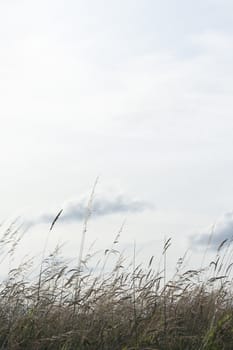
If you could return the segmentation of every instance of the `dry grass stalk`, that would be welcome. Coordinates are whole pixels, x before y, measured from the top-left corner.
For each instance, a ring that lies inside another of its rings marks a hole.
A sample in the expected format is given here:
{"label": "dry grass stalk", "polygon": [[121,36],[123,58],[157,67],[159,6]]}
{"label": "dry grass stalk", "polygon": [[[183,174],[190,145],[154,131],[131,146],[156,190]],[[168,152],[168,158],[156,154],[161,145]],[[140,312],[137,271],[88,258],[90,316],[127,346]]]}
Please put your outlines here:
{"label": "dry grass stalk", "polygon": [[[70,266],[62,257],[62,252],[58,247],[48,256],[44,256],[42,264],[43,268],[38,272],[39,276],[33,279],[29,276],[34,266],[31,260],[26,261],[17,268],[10,271],[7,278],[0,283],[0,349],[18,350],[22,349],[51,350],[63,349],[94,350],[98,349],[127,350],[132,349],[187,350],[233,350],[233,311],[232,304],[231,273],[232,263],[229,259],[233,252],[226,242],[221,244],[213,261],[199,269],[184,270],[184,257],[179,259],[173,279],[168,280],[166,276],[167,263],[166,256],[170,243],[170,239],[165,241],[163,252],[164,265],[162,270],[153,268],[154,260],[153,255],[146,266],[136,263],[136,245],[134,245],[134,254],[132,263],[127,265],[122,254],[116,253],[118,258],[111,271],[106,270],[107,262],[119,239],[119,233],[108,251],[104,252],[98,269],[89,268],[92,264],[94,253],[80,259],[86,268],[81,270],[79,266]],[[6,251],[9,252],[9,243],[16,242],[19,237],[12,226],[0,241],[3,250],[6,241]]]}

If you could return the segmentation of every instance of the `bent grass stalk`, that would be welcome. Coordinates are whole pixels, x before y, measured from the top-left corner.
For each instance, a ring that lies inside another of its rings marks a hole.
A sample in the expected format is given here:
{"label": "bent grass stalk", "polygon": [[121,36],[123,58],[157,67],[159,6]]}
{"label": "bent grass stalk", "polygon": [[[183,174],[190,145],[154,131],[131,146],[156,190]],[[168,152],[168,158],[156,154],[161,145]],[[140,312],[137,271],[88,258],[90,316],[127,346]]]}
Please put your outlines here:
{"label": "bent grass stalk", "polygon": [[47,233],[45,242],[42,254],[42,258],[41,260],[39,276],[38,287],[38,291],[37,298],[39,302],[40,296],[41,283],[43,270],[43,265],[45,257],[45,254],[48,246],[49,238],[51,232],[55,224],[61,215],[63,211],[63,209],[61,209],[56,216],[51,224],[50,228]]}

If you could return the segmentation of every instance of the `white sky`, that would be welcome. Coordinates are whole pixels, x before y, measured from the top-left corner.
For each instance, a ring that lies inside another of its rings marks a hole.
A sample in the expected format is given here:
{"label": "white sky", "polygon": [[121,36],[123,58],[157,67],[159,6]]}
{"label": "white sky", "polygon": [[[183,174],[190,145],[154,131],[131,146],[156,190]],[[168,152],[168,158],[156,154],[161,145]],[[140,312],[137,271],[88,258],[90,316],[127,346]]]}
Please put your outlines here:
{"label": "white sky", "polygon": [[[90,189],[96,176],[100,174],[100,186],[108,192],[119,191],[154,204],[157,209],[129,215],[124,234],[124,242],[131,242],[135,239],[142,244],[161,241],[165,235],[174,237],[174,252],[181,254],[188,245],[189,235],[203,232],[226,212],[233,210],[232,192],[233,154],[233,99],[233,29],[232,18],[233,4],[231,0],[173,0],[63,1],[59,0],[25,1],[2,0],[0,6],[0,107],[1,219],[25,210],[45,212],[52,207],[59,208],[63,202],[79,196]],[[125,216],[118,214],[93,220],[89,235],[90,240],[101,237],[111,240]],[[70,241],[82,228],[77,222],[77,226],[68,224],[58,228],[59,232],[71,232]],[[31,237],[40,237],[39,228],[31,230],[26,247],[30,247]]]}

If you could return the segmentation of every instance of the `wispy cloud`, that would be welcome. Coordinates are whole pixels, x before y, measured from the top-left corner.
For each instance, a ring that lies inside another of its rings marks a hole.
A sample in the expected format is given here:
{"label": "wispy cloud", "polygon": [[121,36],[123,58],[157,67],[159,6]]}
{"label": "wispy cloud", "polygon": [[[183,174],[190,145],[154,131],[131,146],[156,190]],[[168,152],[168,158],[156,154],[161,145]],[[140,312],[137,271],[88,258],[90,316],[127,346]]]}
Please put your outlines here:
{"label": "wispy cloud", "polygon": [[191,241],[195,248],[196,247],[206,245],[208,245],[210,249],[216,249],[224,240],[228,240],[229,244],[233,239],[233,211],[231,211],[226,213],[216,221],[216,223],[212,225],[209,229],[205,230],[200,234],[192,237]]}
{"label": "wispy cloud", "polygon": [[[154,206],[150,203],[145,201],[134,198],[129,198],[123,194],[115,195],[110,195],[102,194],[95,197],[92,205],[91,212],[93,217],[100,217],[113,214],[139,213],[145,210],[149,209],[153,209]],[[77,222],[82,221],[85,217],[87,210],[88,200],[88,196],[83,196],[79,199],[70,200],[66,202],[61,206],[60,210],[63,209],[59,216],[59,222],[63,224]],[[56,210],[50,210],[32,218],[25,218],[24,223],[29,227],[39,224],[52,224],[57,214]]]}

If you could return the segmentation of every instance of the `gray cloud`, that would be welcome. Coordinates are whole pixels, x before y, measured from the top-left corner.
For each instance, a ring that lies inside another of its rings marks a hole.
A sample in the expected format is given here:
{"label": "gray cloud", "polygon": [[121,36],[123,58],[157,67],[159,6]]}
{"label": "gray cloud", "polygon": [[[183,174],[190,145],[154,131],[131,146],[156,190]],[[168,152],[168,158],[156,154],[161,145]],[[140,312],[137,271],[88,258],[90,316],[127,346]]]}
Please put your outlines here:
{"label": "gray cloud", "polygon": [[[140,200],[136,199],[131,199],[123,195],[111,196],[102,195],[94,197],[93,203],[91,209],[91,215],[94,217],[99,217],[107,215],[115,214],[138,213],[148,209],[153,209],[153,205],[145,201]],[[60,208],[64,210],[59,217],[59,223],[71,223],[80,221],[84,220],[85,216],[87,212],[88,196],[84,196],[77,200],[68,201]],[[58,211],[53,210],[41,214],[36,217],[29,219],[24,220],[25,224],[29,227],[33,226],[37,224],[51,224],[58,213]]]}
{"label": "gray cloud", "polygon": [[195,248],[199,246],[208,245],[210,249],[217,249],[222,242],[227,239],[229,243],[232,242],[233,238],[233,211],[231,211],[226,213],[221,217],[217,220],[215,224],[207,230],[205,230],[200,234],[196,236],[196,235],[191,238],[192,246],[193,244]]}

